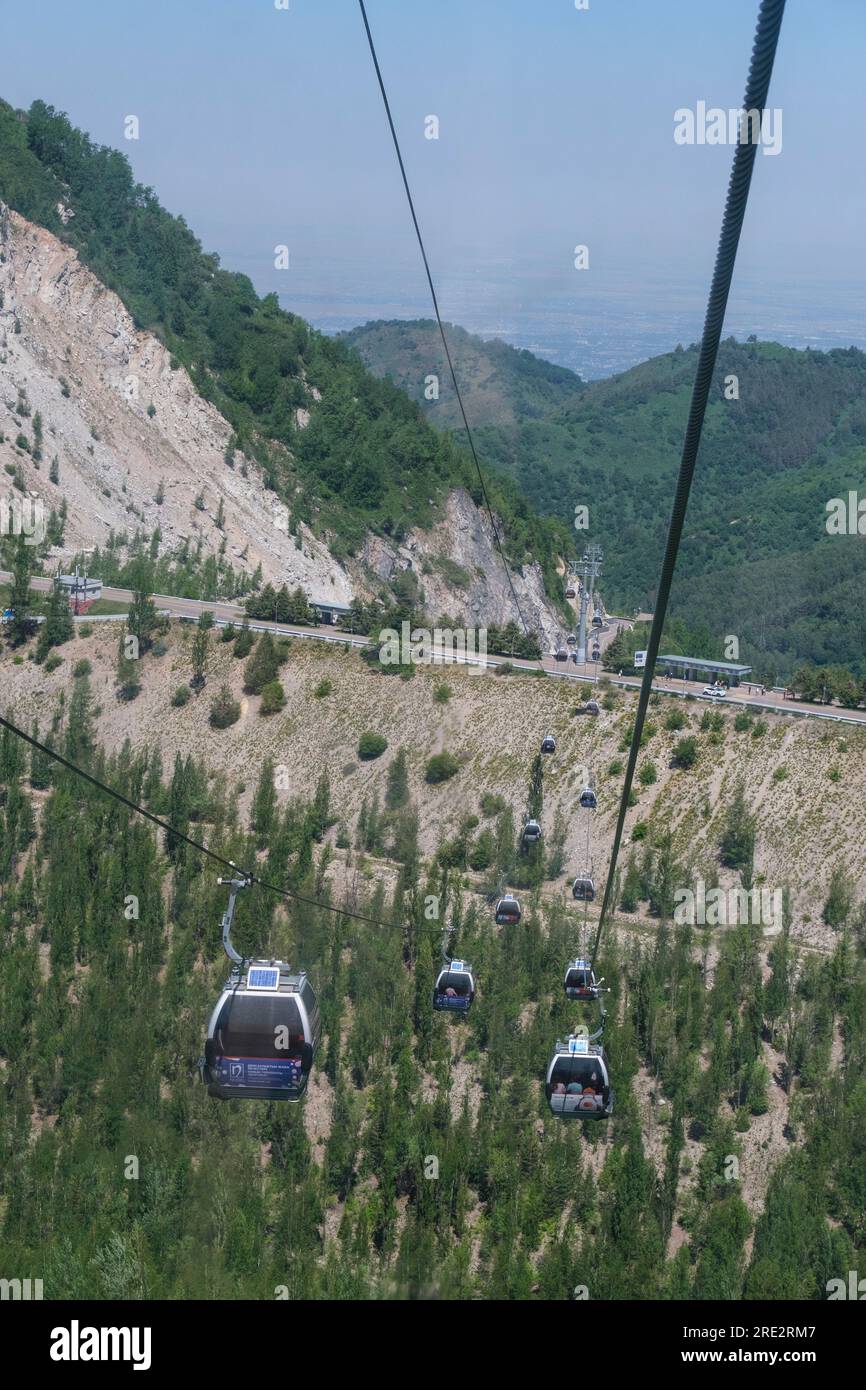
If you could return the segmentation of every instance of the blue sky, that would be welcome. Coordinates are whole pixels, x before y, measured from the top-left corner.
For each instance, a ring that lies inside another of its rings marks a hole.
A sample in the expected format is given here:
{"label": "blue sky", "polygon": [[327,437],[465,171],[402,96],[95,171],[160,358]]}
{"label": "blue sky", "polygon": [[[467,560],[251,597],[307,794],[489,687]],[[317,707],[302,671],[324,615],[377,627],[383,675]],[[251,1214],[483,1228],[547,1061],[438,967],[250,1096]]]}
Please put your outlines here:
{"label": "blue sky", "polygon": [[[602,334],[605,305],[626,322],[667,324],[671,304],[700,321],[731,157],[728,147],[680,147],[673,141],[674,109],[699,101],[729,108],[741,101],[758,0],[591,0],[588,12],[567,0],[367,0],[370,18],[445,313],[476,328],[526,324],[538,313],[563,314],[562,333]],[[285,303],[322,322],[428,311],[425,290],[356,0],[291,0],[287,13],[266,0],[158,0],[134,6],[111,0],[3,0],[4,60],[0,94],[18,107],[42,96],[101,142],[124,149],[139,176],[231,267],[248,271],[260,289],[277,288]],[[759,155],[739,268],[732,328],[740,330],[823,316],[847,331],[846,313],[864,306],[863,236],[866,219],[866,157],[857,104],[866,34],[863,0],[790,1],[769,101],[783,110],[783,151],[776,158]],[[570,263],[576,242],[589,245],[591,270],[580,277]],[[289,272],[273,270],[273,247],[281,242],[292,249]],[[433,112],[440,118],[440,140],[424,140],[423,119]],[[123,140],[124,116],[140,117],[141,139]]]}

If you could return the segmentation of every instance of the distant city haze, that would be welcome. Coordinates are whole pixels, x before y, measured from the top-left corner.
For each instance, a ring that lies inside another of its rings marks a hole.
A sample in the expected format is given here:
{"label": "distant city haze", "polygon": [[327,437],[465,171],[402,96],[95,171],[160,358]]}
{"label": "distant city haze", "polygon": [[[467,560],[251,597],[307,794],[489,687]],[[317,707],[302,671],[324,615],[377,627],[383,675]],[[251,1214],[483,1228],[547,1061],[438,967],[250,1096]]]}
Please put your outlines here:
{"label": "distant city haze", "polygon": [[[369,0],[368,10],[445,318],[484,335],[496,335],[595,378],[699,338],[732,155],[730,145],[678,145],[674,139],[674,112],[701,102],[727,109],[741,105],[758,0],[590,0],[589,11],[577,11],[572,0]],[[356,0],[291,0],[287,11],[266,0],[159,0],[134,8],[108,0],[5,0],[2,97],[21,108],[40,96],[101,142],[125,151],[135,171],[229,268],[248,273],[259,292],[277,291],[283,304],[330,333],[376,318],[429,317],[431,307]],[[769,101],[784,113],[784,145],[773,159],[759,156],[725,332],[823,348],[866,344],[866,284],[862,252],[866,223],[866,155],[857,113],[866,38],[866,6],[859,0],[788,6]],[[275,246],[289,246],[290,269],[274,269]],[[124,140],[124,119],[139,117],[140,140]],[[574,270],[574,247],[589,248],[589,270]],[[425,118],[438,116],[439,139],[425,139]]]}

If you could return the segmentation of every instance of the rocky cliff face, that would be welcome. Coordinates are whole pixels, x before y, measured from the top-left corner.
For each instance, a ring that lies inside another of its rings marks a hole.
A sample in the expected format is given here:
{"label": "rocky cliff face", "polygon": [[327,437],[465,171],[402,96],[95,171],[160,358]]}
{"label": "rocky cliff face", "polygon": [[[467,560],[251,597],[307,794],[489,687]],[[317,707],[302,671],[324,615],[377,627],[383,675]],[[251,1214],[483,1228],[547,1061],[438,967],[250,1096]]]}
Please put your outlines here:
{"label": "rocky cliff face", "polygon": [[[224,462],[232,429],[216,409],[197,394],[184,368],[172,369],[169,353],[153,335],[139,331],[120,300],[80,263],[75,251],[11,211],[0,214],[0,294],[0,429],[5,435],[0,462],[21,467],[28,489],[49,508],[66,498],[68,509],[64,553],[105,543],[111,532],[160,529],[165,550],[201,536],[205,553],[216,552],[225,538],[227,559],[237,568],[254,569],[259,562],[267,579],[303,585],[315,596],[348,603],[353,585],[322,544],[302,529],[302,549],[288,533],[285,511],[277,507],[254,464],[247,463],[248,478]],[[33,443],[33,418],[38,410],[43,422],[42,460],[38,464],[14,443],[21,433]],[[51,461],[58,459],[59,484],[49,482]],[[215,525],[221,500],[224,508],[224,531]]]}
{"label": "rocky cliff face", "polygon": [[[104,544],[112,533],[161,530],[162,550],[172,550],[186,539],[214,554],[225,541],[225,557],[237,569],[261,567],[267,581],[303,586],[313,597],[347,604],[355,594],[368,595],[374,583],[408,567],[418,570],[431,614],[447,613],[466,623],[499,623],[518,617],[503,566],[494,547],[489,521],[464,492],[451,494],[443,521],[431,533],[414,532],[400,548],[371,535],[360,563],[346,569],[302,524],[297,538],[288,534],[288,513],[265,488],[257,466],[247,461],[247,477],[224,461],[232,429],[216,409],[198,395],[184,367],[172,367],[170,354],[154,335],[138,330],[120,299],[83,266],[74,250],[9,209],[0,208],[0,444],[0,464],[19,471],[31,496],[41,499],[47,512],[65,497],[68,509],[64,546],[51,557],[61,563],[76,551]],[[537,572],[512,576],[527,624],[549,636],[558,626]],[[42,418],[42,459],[33,459],[35,413]],[[10,493],[11,477],[3,473],[0,496]],[[49,474],[55,458],[60,480],[52,484]],[[223,527],[216,525],[222,503]]]}
{"label": "rocky cliff face", "polygon": [[[512,618],[521,626],[521,614],[527,628],[541,637],[543,649],[552,646],[563,624],[549,604],[539,566],[524,566],[521,572],[511,570],[511,579],[519,606],[519,614],[508,578],[498,552],[489,516],[478,508],[464,490],[456,489],[449,495],[443,519],[428,531],[412,531],[403,546],[388,545],[378,536],[370,536],[363,558],[368,567],[386,581],[402,570],[411,570],[420,582],[425,610],[433,617],[452,616],[469,626],[504,625]],[[500,522],[496,521],[501,541],[503,534]]]}

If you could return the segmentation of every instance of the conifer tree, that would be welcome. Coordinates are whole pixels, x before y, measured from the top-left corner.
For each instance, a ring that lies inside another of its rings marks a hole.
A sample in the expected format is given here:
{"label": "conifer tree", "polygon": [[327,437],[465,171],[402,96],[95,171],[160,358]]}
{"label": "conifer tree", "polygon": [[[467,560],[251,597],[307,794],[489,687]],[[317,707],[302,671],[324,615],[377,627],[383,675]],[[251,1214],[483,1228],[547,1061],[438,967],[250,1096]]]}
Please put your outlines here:
{"label": "conifer tree", "polygon": [[19,646],[31,636],[36,624],[32,617],[32,603],[30,591],[30,582],[33,571],[34,561],[33,549],[26,542],[26,538],[22,533],[18,538],[14,553],[13,566],[13,576],[9,600],[9,607],[12,615],[4,630],[13,646]]}
{"label": "conifer tree", "polygon": [[59,584],[55,584],[52,591],[45,620],[40,628],[35,659],[39,662],[43,661],[52,647],[63,644],[73,636],[74,628],[66,592]]}
{"label": "conifer tree", "polygon": [[260,694],[266,685],[275,680],[279,667],[279,659],[270,633],[266,632],[261,635],[255,648],[246,663],[244,670],[244,688],[247,693]]}
{"label": "conifer tree", "polygon": [[274,829],[276,802],[275,775],[275,766],[273,758],[268,755],[263,762],[250,812],[250,823],[258,848],[264,848]]}

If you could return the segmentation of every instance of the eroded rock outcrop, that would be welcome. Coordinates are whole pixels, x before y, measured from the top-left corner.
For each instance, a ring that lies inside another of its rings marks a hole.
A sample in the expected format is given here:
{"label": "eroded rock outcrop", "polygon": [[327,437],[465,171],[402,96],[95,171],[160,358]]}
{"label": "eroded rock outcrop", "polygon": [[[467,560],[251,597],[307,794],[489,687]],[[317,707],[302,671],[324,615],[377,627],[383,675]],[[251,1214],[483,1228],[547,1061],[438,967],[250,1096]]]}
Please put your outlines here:
{"label": "eroded rock outcrop", "polygon": [[[368,596],[400,569],[415,568],[431,615],[447,614],[467,624],[501,624],[519,617],[488,518],[462,489],[449,495],[442,519],[429,532],[413,531],[402,546],[371,534],[359,560],[343,566],[303,524],[290,536],[287,510],[266,487],[258,466],[236,456],[234,469],[224,461],[233,430],[217,409],[198,394],[188,374],[154,335],[139,330],[120,299],[81,263],[76,252],[49,232],[2,207],[0,223],[0,463],[18,471],[30,493],[49,510],[65,498],[68,510],[63,549],[55,552],[56,561],[108,541],[110,534],[161,531],[161,550],[173,550],[186,539],[209,555],[223,551],[236,570],[261,568],[266,581],[304,587],[312,597],[348,604],[354,595]],[[536,566],[511,575],[526,624],[549,641],[558,625]],[[33,459],[34,419],[38,411],[42,422],[41,459]],[[60,481],[49,480],[55,458]],[[303,410],[298,423],[307,425],[310,411]],[[4,473],[2,491],[8,491],[12,480]],[[16,443],[23,435],[31,452]]]}

